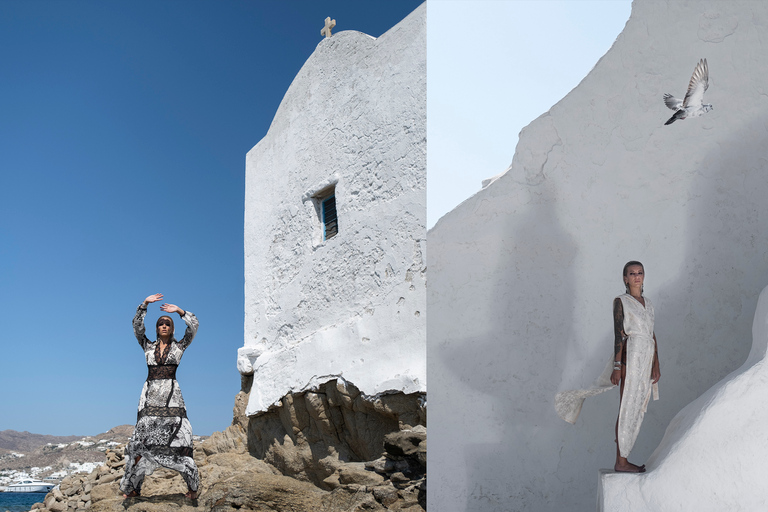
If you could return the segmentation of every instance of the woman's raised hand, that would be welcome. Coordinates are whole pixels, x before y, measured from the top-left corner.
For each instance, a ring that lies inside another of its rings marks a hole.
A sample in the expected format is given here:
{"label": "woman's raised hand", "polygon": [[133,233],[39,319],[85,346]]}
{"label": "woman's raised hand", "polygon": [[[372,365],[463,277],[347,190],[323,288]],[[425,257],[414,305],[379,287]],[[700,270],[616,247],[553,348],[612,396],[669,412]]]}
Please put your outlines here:
{"label": "woman's raised hand", "polygon": [[159,308],[163,311],[169,313],[174,313],[174,312],[178,313],[183,316],[184,313],[182,309],[177,306],[173,304],[164,304]]}
{"label": "woman's raised hand", "polygon": [[156,302],[162,300],[163,296],[163,294],[159,293],[158,294],[154,294],[147,297],[144,301],[144,303],[151,303]]}

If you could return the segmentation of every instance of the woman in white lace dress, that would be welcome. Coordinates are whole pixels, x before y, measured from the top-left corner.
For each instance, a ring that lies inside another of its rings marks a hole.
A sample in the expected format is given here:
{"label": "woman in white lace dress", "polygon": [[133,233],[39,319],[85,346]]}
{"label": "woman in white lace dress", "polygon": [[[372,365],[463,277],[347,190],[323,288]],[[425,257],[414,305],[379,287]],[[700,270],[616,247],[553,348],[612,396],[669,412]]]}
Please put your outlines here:
{"label": "woman in white lace dress", "polygon": [[627,458],[635,442],[653,388],[660,378],[658,351],[654,329],[654,309],[650,300],[643,296],[644,268],[640,262],[630,261],[624,266],[623,277],[627,293],[615,298],[613,306],[615,341],[613,370],[610,379],[613,384],[620,386],[620,407],[616,425],[616,438],[617,446],[615,471],[640,473],[645,472],[645,465],[639,466],[628,462]]}
{"label": "woman in white lace dress", "polygon": [[186,323],[185,334],[180,341],[175,340],[173,320],[170,316],[161,316],[156,323],[157,340],[153,342],[146,338],[144,320],[148,304],[159,301],[163,298],[163,294],[155,294],[146,298],[139,306],[133,321],[134,333],[145,354],[148,370],[148,377],[143,387],[138,408],[137,421],[133,434],[126,448],[125,474],[120,483],[120,488],[126,498],[139,496],[144,478],[160,466],[179,471],[190,491],[185,496],[195,500],[199,486],[199,473],[193,458],[192,428],[187,417],[184,401],[174,374],[184,352],[192,341],[198,329],[198,321],[195,315],[172,304],[164,304],[159,308],[168,314],[177,313]]}

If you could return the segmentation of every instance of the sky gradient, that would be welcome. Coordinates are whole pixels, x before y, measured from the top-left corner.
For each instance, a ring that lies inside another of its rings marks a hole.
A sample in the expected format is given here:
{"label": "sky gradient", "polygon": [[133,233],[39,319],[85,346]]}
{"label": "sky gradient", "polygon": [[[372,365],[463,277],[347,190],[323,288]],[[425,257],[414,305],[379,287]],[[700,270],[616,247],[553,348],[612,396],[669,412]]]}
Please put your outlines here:
{"label": "sky gradient", "polygon": [[505,171],[512,162],[520,131],[575,88],[613,44],[629,19],[631,8],[631,0],[428,0],[427,58],[428,62],[428,198],[427,225],[429,229],[444,215],[481,189],[481,182]]}
{"label": "sky gradient", "polygon": [[[201,326],[185,356],[177,374],[195,433],[206,435],[229,426],[240,378],[236,368],[236,350],[243,345],[243,234],[245,154],[265,135],[278,106],[296,74],[320,41],[325,16],[337,19],[335,32],[353,29],[378,37],[418,6],[419,1],[391,0],[374,2],[299,0],[289,2],[197,1],[78,1],[6,0],[0,3],[0,308],[2,356],[0,370],[0,428],[56,435],[94,435],[120,424],[135,424],[138,399],[147,372],[142,352],[132,333],[131,320],[139,303],[150,294],[163,293],[166,301],[196,313]],[[148,335],[159,315],[159,303],[149,306]],[[185,324],[176,318],[178,338]]]}

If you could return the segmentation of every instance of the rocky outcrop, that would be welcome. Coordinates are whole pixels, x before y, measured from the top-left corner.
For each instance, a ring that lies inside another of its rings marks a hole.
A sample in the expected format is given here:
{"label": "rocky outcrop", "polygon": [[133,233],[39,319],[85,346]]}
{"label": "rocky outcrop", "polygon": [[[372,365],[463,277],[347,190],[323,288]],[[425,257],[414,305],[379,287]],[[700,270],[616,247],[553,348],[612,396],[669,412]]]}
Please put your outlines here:
{"label": "rocky outcrop", "polygon": [[202,476],[198,500],[185,499],[186,486],[177,472],[161,469],[145,479],[141,497],[123,500],[118,487],[124,472],[124,447],[107,451],[105,464],[86,476],[76,475],[68,477],[32,509],[44,512],[107,512],[180,510],[243,511],[399,511],[418,512],[426,510],[426,412],[424,395],[392,394],[373,399],[362,396],[352,384],[334,380],[313,391],[285,396],[280,406],[257,417],[248,418],[244,413],[249,395],[242,391],[236,398],[232,426],[195,445],[195,460]]}
{"label": "rocky outcrop", "polygon": [[266,413],[247,419],[237,410],[235,423],[247,428],[247,445],[250,453],[278,468],[283,474],[312,482],[322,488],[330,489],[334,487],[332,476],[337,472],[339,463],[371,461],[382,456],[385,435],[421,425],[426,427],[426,412],[423,393],[408,394],[398,393],[368,399],[352,384],[339,379],[325,383],[313,391],[286,395],[279,407],[272,407]]}
{"label": "rocky outcrop", "polygon": [[235,403],[233,425],[224,431],[213,434],[201,447],[208,454],[233,452],[246,453],[271,465],[284,475],[308,482],[337,496],[351,494],[359,496],[368,495],[385,510],[404,510],[414,507],[426,508],[426,396],[421,393],[406,394],[398,393],[366,398],[353,384],[340,379],[332,380],[311,391],[287,394],[281,404],[256,417],[246,417],[245,412],[251,378],[245,377]]}

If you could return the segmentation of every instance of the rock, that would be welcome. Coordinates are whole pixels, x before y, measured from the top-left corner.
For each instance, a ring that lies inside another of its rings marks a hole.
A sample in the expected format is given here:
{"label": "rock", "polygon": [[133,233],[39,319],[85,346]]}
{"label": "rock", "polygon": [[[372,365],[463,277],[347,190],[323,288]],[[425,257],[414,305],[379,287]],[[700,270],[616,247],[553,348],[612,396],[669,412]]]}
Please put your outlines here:
{"label": "rock", "polygon": [[[418,393],[411,394],[395,393],[379,397],[373,400],[366,399],[352,383],[333,379],[310,392],[289,394],[282,399],[280,407],[274,407],[265,413],[248,419],[246,446],[251,454],[269,463],[286,475],[308,480],[325,489],[332,489],[333,480],[324,481],[338,469],[330,460],[363,462],[377,459],[381,456],[386,434],[397,433],[406,416],[410,422],[417,423],[424,415],[423,395]],[[240,398],[244,400],[248,396],[240,394]],[[327,455],[319,459],[318,453]]]}
{"label": "rock", "polygon": [[[60,486],[61,492],[67,497],[75,495],[81,488],[77,484],[76,482],[69,482],[65,479]],[[66,486],[65,484],[66,481]]]}
{"label": "rock", "polygon": [[359,512],[382,511],[388,510],[384,506],[377,502],[373,495],[365,492],[360,492],[341,487],[333,492],[324,499],[322,503],[326,510],[351,511]]}
{"label": "rock", "polygon": [[421,429],[414,429],[390,433],[385,436],[384,443],[384,448],[388,454],[398,457],[410,456],[418,452],[419,443],[426,441],[426,429],[422,427]]}
{"label": "rock", "polygon": [[59,487],[55,487],[52,491],[52,493],[56,501],[60,501],[64,500],[64,495]]}
{"label": "rock", "polygon": [[346,463],[339,472],[339,482],[344,485],[351,484],[355,484],[375,486],[384,483],[384,477],[376,472],[365,469],[364,463]]}
{"label": "rock", "polygon": [[55,501],[55,502],[51,504],[52,505],[48,507],[51,512],[66,512],[67,510],[67,505],[65,502],[61,501]]}
{"label": "rock", "polygon": [[398,501],[399,497],[398,492],[391,484],[374,487],[372,490],[372,493],[376,500],[384,506],[388,507]]}
{"label": "rock", "polygon": [[366,468],[370,469],[384,475],[396,472],[408,472],[410,469],[410,465],[408,461],[399,458],[395,459],[385,456],[384,456],[374,461],[370,461],[365,463]]}
{"label": "rock", "polygon": [[230,426],[222,432],[215,432],[201,444],[200,449],[195,451],[196,453],[201,452],[207,456],[215,454],[228,452],[243,453],[247,453],[247,438],[245,430],[238,424]]}
{"label": "rock", "polygon": [[326,486],[326,487],[331,489],[335,489],[340,486],[341,486],[340,478],[338,473],[334,473],[334,474],[330,476],[323,480],[323,482]]}
{"label": "rock", "polygon": [[410,484],[410,479],[400,472],[396,472],[390,476],[390,480],[395,486],[399,488],[403,488]]}
{"label": "rock", "polygon": [[99,480],[97,481],[99,485],[106,484],[110,483],[116,480],[120,480],[122,478],[123,474],[119,473],[110,473],[99,478]]}
{"label": "rock", "polygon": [[427,439],[425,439],[419,444],[417,454],[417,459],[419,463],[422,467],[426,469],[427,465]]}
{"label": "rock", "polygon": [[111,499],[118,496],[122,499],[122,495],[119,491],[119,486],[117,482],[111,482],[113,483],[95,485],[91,492],[91,497],[92,503]]}

